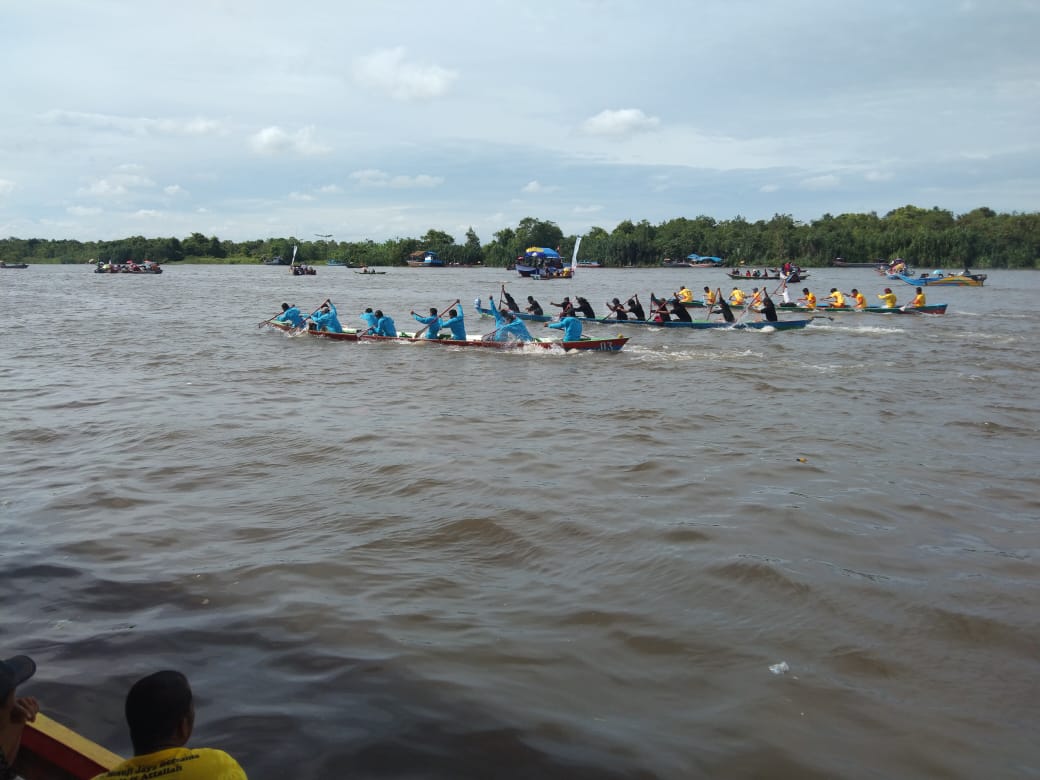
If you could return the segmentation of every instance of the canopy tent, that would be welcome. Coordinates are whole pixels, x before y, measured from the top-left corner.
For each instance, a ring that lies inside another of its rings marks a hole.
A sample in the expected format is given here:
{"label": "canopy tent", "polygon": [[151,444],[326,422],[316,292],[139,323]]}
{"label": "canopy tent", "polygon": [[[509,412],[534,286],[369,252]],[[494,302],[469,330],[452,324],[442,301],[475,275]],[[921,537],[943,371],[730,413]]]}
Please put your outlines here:
{"label": "canopy tent", "polygon": [[551,248],[539,247],[530,247],[525,250],[525,257],[529,259],[561,259],[559,253]]}
{"label": "canopy tent", "polygon": [[687,256],[687,260],[698,262],[710,261],[719,264],[723,262],[722,258],[715,256],[701,256],[695,253],[694,253]]}

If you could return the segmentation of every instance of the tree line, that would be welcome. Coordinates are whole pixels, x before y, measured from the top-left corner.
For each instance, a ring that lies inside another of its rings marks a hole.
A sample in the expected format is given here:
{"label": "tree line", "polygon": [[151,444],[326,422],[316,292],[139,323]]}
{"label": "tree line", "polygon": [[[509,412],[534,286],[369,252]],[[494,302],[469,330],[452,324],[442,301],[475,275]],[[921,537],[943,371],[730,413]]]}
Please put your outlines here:
{"label": "tree line", "polygon": [[[660,223],[622,221],[611,231],[594,226],[582,238],[579,259],[597,261],[609,267],[658,266],[666,259],[682,260],[692,253],[722,257],[728,265],[774,266],[787,260],[806,267],[825,266],[837,257],[853,263],[902,258],[916,266],[1030,269],[1040,268],[1040,213],[999,213],[984,207],[959,215],[937,208],[927,209],[906,205],[879,217],[876,213],[829,215],[807,223],[779,213],[770,219],[750,222],[740,216],[723,222],[707,216],[673,219]],[[501,229],[483,244],[471,227],[460,244],[449,234],[432,228],[423,237],[354,242],[290,237],[235,242],[195,233],[183,239],[132,237],[111,241],[84,242],[73,240],[0,238],[0,260],[7,262],[84,263],[97,260],[124,261],[260,263],[277,256],[290,257],[296,248],[296,263],[319,265],[334,259],[375,266],[403,265],[414,251],[435,251],[446,264],[508,266],[530,246],[554,248],[569,259],[578,236],[565,236],[555,222],[526,217],[515,227]]]}

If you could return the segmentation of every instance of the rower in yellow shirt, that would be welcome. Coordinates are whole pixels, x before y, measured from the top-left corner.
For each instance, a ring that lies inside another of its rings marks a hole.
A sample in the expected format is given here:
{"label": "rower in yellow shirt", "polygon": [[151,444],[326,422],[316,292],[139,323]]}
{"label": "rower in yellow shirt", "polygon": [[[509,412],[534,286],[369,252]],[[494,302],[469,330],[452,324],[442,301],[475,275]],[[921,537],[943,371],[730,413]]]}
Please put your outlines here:
{"label": "rower in yellow shirt", "polygon": [[909,305],[909,306],[914,308],[923,307],[926,305],[926,297],[921,287],[917,287],[915,296]]}
{"label": "rower in yellow shirt", "polygon": [[679,302],[684,304],[693,302],[693,293],[684,284],[676,294],[676,297]]}
{"label": "rower in yellow shirt", "polygon": [[716,302],[716,298],[715,294],[709,287],[705,286],[704,291],[703,301],[705,305],[712,305]]}
{"label": "rower in yellow shirt", "polygon": [[859,309],[865,309],[867,306],[867,302],[865,297],[857,288],[853,288],[850,294],[854,302],[854,308]]}
{"label": "rower in yellow shirt", "polygon": [[815,309],[817,304],[817,298],[814,294],[810,292],[809,288],[803,288],[803,297],[796,299],[798,303],[804,303],[805,307],[809,309]]}
{"label": "rower in yellow shirt", "polygon": [[733,305],[740,306],[744,305],[746,295],[739,287],[734,287],[730,295],[730,304]]}
{"label": "rower in yellow shirt", "polygon": [[829,295],[822,300],[829,301],[828,308],[845,308],[845,298],[843,293],[836,288],[831,288]]}
{"label": "rower in yellow shirt", "polygon": [[892,292],[891,288],[886,287],[883,294],[879,294],[877,297],[881,300],[884,307],[887,308],[895,308],[897,304],[897,296]]}
{"label": "rower in yellow shirt", "polygon": [[764,290],[760,290],[758,287],[754,287],[748,305],[753,308],[760,306],[763,302],[763,294]]}

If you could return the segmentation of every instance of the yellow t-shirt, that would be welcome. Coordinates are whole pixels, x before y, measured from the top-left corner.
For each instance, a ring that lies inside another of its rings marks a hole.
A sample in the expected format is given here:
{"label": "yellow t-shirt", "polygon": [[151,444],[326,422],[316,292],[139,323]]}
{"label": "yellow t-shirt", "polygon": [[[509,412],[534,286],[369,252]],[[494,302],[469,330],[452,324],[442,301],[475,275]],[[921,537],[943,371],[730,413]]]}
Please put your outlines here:
{"label": "yellow t-shirt", "polygon": [[195,749],[181,747],[168,749],[128,759],[109,771],[97,776],[93,780],[149,780],[153,778],[165,780],[247,780],[244,770],[230,755],[220,750],[203,748]]}
{"label": "yellow t-shirt", "polygon": [[831,306],[835,308],[841,308],[845,307],[845,300],[844,296],[840,291],[836,291],[827,297],[831,300]]}
{"label": "yellow t-shirt", "polygon": [[878,297],[882,302],[885,307],[890,308],[896,308],[897,295],[893,293],[886,293],[884,294],[879,294]]}
{"label": "yellow t-shirt", "polygon": [[865,296],[861,293],[857,293],[853,296],[855,303],[855,308],[864,308],[868,305]]}
{"label": "yellow t-shirt", "polygon": [[678,293],[678,297],[679,301],[684,303],[688,303],[693,301],[693,292],[683,286]]}
{"label": "yellow t-shirt", "polygon": [[742,305],[745,299],[745,295],[742,290],[738,288],[734,288],[730,295],[730,300],[732,304],[737,305]]}
{"label": "yellow t-shirt", "polygon": [[814,293],[808,292],[804,298],[805,302],[805,307],[812,309],[816,307],[817,302],[817,298]]}
{"label": "yellow t-shirt", "polygon": [[926,298],[924,292],[916,295],[911,304],[912,307],[921,307],[926,305]]}

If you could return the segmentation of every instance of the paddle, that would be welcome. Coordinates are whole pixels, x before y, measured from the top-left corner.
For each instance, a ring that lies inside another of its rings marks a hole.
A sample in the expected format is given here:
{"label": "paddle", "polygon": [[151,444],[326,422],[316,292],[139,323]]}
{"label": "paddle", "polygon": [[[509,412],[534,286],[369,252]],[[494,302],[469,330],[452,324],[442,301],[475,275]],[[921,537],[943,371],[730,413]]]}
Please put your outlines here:
{"label": "paddle", "polygon": [[717,288],[716,293],[709,306],[707,314],[705,318],[705,322],[709,321],[711,316],[713,313],[717,302],[721,297],[721,288]]}
{"label": "paddle", "polygon": [[[460,304],[460,300],[457,299],[438,315],[438,319],[453,308],[456,305]],[[429,329],[430,325],[426,325],[420,330],[415,333],[412,338],[418,338]]]}
{"label": "paddle", "polygon": [[272,316],[272,317],[258,323],[258,328],[262,327],[262,326],[271,322],[282,314],[279,312]]}
{"label": "paddle", "polygon": [[320,311],[321,307],[328,303],[331,303],[331,299],[327,298],[323,303],[318,306],[313,313],[304,317],[304,326],[296,329],[290,333],[291,336],[297,336],[307,331],[308,330],[307,321]]}

